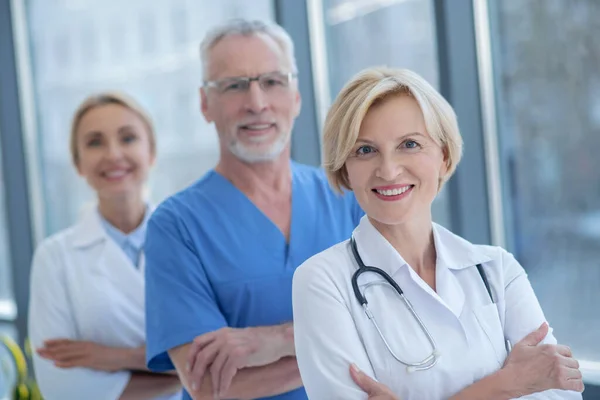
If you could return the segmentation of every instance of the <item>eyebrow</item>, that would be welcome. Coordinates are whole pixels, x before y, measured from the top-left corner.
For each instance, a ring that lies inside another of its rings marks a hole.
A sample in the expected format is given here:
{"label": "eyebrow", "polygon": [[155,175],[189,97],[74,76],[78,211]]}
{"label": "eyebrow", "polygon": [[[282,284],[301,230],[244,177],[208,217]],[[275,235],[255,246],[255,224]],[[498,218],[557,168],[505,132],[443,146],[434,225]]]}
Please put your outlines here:
{"label": "eyebrow", "polygon": [[[119,134],[127,133],[131,132],[135,133],[136,131],[135,127],[132,125],[124,125],[119,128],[118,131]],[[97,130],[92,130],[94,131],[85,132],[87,133],[83,134],[83,138],[86,139],[92,138],[98,136],[102,136],[104,132]]]}
{"label": "eyebrow", "polygon": [[[400,136],[395,139],[398,141],[400,141],[408,137],[415,136],[419,136],[425,138],[426,136],[419,132],[411,132]],[[362,138],[357,138],[356,143],[374,144],[375,142],[368,139]]]}
{"label": "eyebrow", "polygon": [[102,134],[102,132],[100,131],[90,131],[83,134],[83,139],[85,140],[90,139],[97,136],[101,136]]}
{"label": "eyebrow", "polygon": [[121,126],[118,130],[119,133],[123,133],[136,132],[136,129],[131,125],[123,125],[125,126]]}

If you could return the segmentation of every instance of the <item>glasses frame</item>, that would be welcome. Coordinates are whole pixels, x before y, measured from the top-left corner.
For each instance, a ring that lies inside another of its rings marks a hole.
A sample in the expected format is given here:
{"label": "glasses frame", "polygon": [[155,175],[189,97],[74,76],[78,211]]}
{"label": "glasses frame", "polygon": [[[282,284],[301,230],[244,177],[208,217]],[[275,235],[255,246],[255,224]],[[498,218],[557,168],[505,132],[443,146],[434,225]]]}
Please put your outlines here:
{"label": "glasses frame", "polygon": [[287,72],[274,71],[265,73],[252,77],[231,77],[214,80],[204,81],[203,86],[207,88],[211,88],[215,89],[218,93],[223,94],[228,92],[219,88],[221,84],[228,81],[244,83],[244,90],[234,91],[234,93],[246,93],[249,89],[252,82],[255,81],[259,84],[260,88],[267,93],[267,90],[261,84],[261,79],[265,77],[270,76],[277,75],[286,79],[286,88],[289,86],[293,79],[297,77],[299,73],[293,72]]}

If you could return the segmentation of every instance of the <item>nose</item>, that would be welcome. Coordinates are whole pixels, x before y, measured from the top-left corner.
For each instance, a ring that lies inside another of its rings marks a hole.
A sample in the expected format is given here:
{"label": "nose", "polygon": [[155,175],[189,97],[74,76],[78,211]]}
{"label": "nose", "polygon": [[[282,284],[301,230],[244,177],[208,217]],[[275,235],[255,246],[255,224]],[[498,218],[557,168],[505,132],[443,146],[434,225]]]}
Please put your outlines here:
{"label": "nose", "polygon": [[376,175],[380,179],[391,182],[395,181],[397,177],[403,173],[405,169],[402,159],[397,155],[388,155],[381,153],[379,159],[379,165],[377,166]]}
{"label": "nose", "polygon": [[121,158],[123,155],[122,147],[118,141],[110,141],[106,147],[105,156],[105,158],[111,161],[122,159]]}
{"label": "nose", "polygon": [[247,104],[247,110],[252,113],[259,114],[265,110],[268,106],[268,101],[267,96],[260,86],[256,81],[251,82],[248,89]]}

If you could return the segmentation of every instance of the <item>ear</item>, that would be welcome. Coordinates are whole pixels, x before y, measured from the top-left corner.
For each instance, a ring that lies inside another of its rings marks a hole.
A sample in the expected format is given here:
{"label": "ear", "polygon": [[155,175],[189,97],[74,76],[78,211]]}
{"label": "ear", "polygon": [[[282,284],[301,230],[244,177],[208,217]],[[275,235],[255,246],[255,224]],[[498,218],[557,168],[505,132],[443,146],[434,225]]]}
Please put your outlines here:
{"label": "ear", "polygon": [[447,175],[450,168],[450,158],[449,154],[448,149],[445,145],[442,149],[442,157],[443,157],[440,169],[440,177],[443,178]]}
{"label": "ear", "polygon": [[213,122],[213,121],[209,108],[208,100],[208,96],[205,88],[201,87],[199,90],[200,96],[200,105],[201,111],[206,121],[209,123]]}
{"label": "ear", "polygon": [[150,161],[149,163],[151,167],[154,166],[154,165],[156,161],[156,151],[153,151],[151,154]]}
{"label": "ear", "polygon": [[298,89],[296,89],[295,99],[295,110],[294,117],[298,117],[300,113],[302,104],[302,101],[300,93]]}

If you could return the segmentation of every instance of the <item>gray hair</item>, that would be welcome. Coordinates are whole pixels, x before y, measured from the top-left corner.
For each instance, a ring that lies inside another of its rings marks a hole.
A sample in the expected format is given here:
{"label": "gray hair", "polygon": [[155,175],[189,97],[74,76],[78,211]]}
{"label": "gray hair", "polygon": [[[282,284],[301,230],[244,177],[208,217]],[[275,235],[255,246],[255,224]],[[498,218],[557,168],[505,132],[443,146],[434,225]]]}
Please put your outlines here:
{"label": "gray hair", "polygon": [[207,75],[209,63],[209,52],[219,41],[226,37],[235,35],[248,36],[259,34],[265,34],[274,39],[287,56],[292,67],[294,73],[298,71],[294,54],[294,45],[292,40],[288,33],[280,26],[274,23],[257,20],[233,19],[219,25],[209,30],[200,45],[200,53],[203,71],[203,78],[207,80]]}

